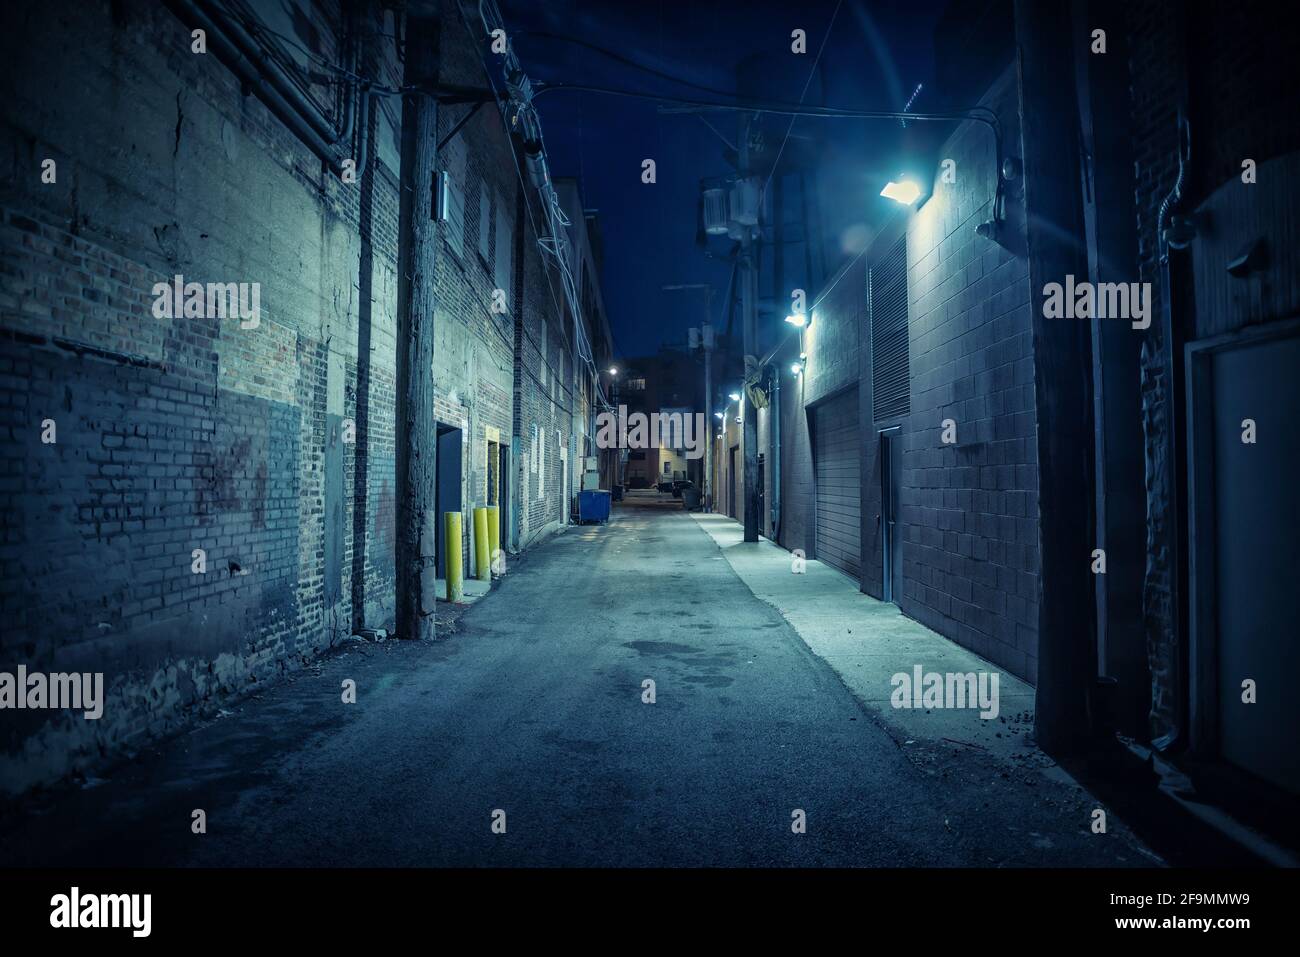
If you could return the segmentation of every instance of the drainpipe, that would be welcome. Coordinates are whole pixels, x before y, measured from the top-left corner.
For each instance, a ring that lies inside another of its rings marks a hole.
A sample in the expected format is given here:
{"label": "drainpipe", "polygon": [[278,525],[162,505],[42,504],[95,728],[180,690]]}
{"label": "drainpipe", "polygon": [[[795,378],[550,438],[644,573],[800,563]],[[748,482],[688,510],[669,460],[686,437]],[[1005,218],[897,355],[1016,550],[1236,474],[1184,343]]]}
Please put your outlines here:
{"label": "drainpipe", "polygon": [[1175,212],[1183,208],[1191,148],[1189,117],[1189,54],[1184,11],[1177,10],[1171,25],[1176,38],[1177,77],[1176,81],[1178,173],[1172,188],[1159,207],[1157,226],[1161,296],[1161,356],[1166,372],[1166,407],[1167,433],[1164,439],[1168,495],[1169,573],[1172,581],[1168,640],[1172,641],[1176,654],[1175,677],[1179,695],[1171,725],[1150,742],[1155,750],[1166,753],[1182,743],[1186,731],[1190,704],[1188,698],[1196,690],[1189,687],[1186,648],[1182,639],[1186,593],[1184,529],[1181,506],[1181,472],[1184,411],[1178,399],[1184,394],[1181,329],[1188,328],[1187,314],[1194,302],[1174,302],[1182,288],[1179,280],[1185,257],[1172,257],[1173,250],[1185,249],[1190,243],[1185,221],[1175,224]]}
{"label": "drainpipe", "polygon": [[772,374],[773,380],[772,396],[770,404],[770,415],[773,456],[772,468],[773,486],[772,521],[772,540],[780,545],[781,503],[781,457],[780,424],[781,415],[780,400],[780,386],[781,376],[779,366],[773,368]]}

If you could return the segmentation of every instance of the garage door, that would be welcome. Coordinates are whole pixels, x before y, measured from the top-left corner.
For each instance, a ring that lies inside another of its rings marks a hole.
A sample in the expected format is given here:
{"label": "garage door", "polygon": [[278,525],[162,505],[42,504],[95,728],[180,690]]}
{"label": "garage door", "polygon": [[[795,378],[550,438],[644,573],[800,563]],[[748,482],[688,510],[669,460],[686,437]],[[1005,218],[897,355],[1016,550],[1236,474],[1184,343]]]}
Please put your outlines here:
{"label": "garage door", "polygon": [[816,507],[816,558],[843,571],[855,580],[859,579],[860,561],[860,481],[861,437],[859,426],[857,390],[852,391],[813,408]]}

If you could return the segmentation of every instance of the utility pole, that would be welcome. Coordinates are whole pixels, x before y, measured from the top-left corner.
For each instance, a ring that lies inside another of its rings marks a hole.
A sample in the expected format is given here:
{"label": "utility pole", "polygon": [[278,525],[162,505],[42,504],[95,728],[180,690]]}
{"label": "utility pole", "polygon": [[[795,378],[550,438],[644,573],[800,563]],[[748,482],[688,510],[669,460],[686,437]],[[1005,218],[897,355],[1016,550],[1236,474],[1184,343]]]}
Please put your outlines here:
{"label": "utility pole", "polygon": [[433,371],[435,303],[433,277],[436,235],[432,204],[437,135],[436,102],[431,94],[437,82],[438,20],[422,8],[418,13],[408,11],[401,125],[396,403],[396,490],[397,512],[396,559],[396,629],[402,639],[419,639],[435,637],[436,567],[436,450]]}
{"label": "utility pole", "polygon": [[[702,290],[705,295],[705,306],[703,323],[698,330],[699,345],[704,352],[704,424],[706,437],[704,472],[702,483],[702,501],[705,512],[712,511],[711,494],[712,490],[713,434],[712,386],[711,371],[714,340],[713,328],[711,324],[711,306],[713,287],[705,283],[666,285],[660,288],[666,291]],[[692,340],[691,347],[695,347],[696,331],[693,327],[690,331]]]}
{"label": "utility pole", "polygon": [[710,310],[707,303],[711,303],[711,286],[706,301],[706,320],[701,329],[702,346],[704,353],[704,379],[705,399],[704,403],[705,455],[705,464],[702,495],[705,512],[712,512],[713,482],[712,478],[713,458],[713,427],[712,403],[713,399],[711,369],[714,344],[713,326],[708,322]]}
{"label": "utility pole", "polygon": [[[742,389],[744,504],[744,542],[757,542],[759,518],[757,480],[757,415],[747,386]],[[739,263],[741,286],[743,346],[747,374],[750,366],[749,358],[757,353],[756,307],[757,289],[757,266],[754,261],[755,229],[742,223],[741,249]],[[739,195],[745,198],[752,185],[749,181],[750,171],[749,145],[751,117],[748,112],[741,112],[739,120],[738,139]]]}
{"label": "utility pole", "polygon": [[[1049,754],[1060,755],[1084,746],[1088,731],[1088,697],[1096,667],[1092,628],[1095,618],[1094,582],[1085,569],[1094,544],[1093,453],[1092,352],[1089,322],[1046,318],[1036,309],[1032,315],[1037,433],[1040,569],[1038,603],[1038,651],[1035,724],[1037,743]],[[1018,56],[1025,204],[1038,213],[1026,224],[1030,289],[1040,289],[1064,276],[1087,274],[1087,251],[1073,239],[1086,235],[1080,188],[1079,111],[1074,77],[1072,46],[1076,45],[1068,6],[1019,0],[1014,5]]]}

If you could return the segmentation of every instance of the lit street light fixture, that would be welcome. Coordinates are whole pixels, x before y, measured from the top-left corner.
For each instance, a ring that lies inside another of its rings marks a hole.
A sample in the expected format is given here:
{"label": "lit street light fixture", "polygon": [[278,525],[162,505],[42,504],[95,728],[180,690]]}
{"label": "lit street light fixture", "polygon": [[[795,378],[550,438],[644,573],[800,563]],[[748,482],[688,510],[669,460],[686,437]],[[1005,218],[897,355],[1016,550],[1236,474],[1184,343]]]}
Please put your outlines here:
{"label": "lit street light fixture", "polygon": [[921,188],[913,181],[904,179],[897,182],[889,181],[879,194],[903,205],[911,205],[921,196]]}

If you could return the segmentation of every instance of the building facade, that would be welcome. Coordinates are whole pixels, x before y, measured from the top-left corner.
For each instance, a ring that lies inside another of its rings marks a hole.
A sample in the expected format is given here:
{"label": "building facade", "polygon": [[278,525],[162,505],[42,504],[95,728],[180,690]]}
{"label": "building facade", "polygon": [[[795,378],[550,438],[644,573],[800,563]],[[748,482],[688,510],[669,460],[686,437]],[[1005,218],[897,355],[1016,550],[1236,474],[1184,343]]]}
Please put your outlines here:
{"label": "building facade", "polygon": [[[301,19],[276,4],[254,3],[220,15],[206,3],[135,1],[77,3],[78,14],[60,19],[59,4],[9,4],[5,21],[41,18],[71,24],[67,30],[0,30],[8,73],[0,116],[6,148],[0,195],[0,383],[4,420],[0,478],[10,501],[0,546],[0,661],[44,672],[103,671],[107,697],[102,721],[64,720],[60,712],[17,712],[0,741],[0,779],[18,790],[109,759],[300,666],[355,631],[395,629],[395,449],[403,440],[395,415],[402,97],[402,18],[389,4],[304,0]],[[438,169],[447,179],[433,266],[439,540],[444,512],[498,505],[507,548],[524,548],[568,521],[584,421],[594,400],[592,361],[577,361],[574,342],[608,350],[607,320],[555,296],[557,259],[540,249],[539,205],[484,67],[491,39],[446,2],[440,7],[439,85],[456,93],[438,108]],[[590,304],[599,304],[599,276],[583,235],[575,243]],[[469,520],[461,547],[472,574]]]}
{"label": "building facade", "polygon": [[[1285,424],[1296,408],[1297,321],[1294,170],[1300,150],[1294,125],[1277,122],[1286,109],[1249,91],[1276,90],[1292,106],[1297,86],[1283,76],[1297,52],[1294,35],[1274,32],[1266,9],[1207,11],[1154,0],[1145,3],[993,4],[958,32],[984,40],[977,61],[950,57],[989,84],[966,99],[987,112],[957,125],[937,149],[918,204],[900,211],[813,294],[807,327],[776,342],[761,381],[771,405],[758,411],[762,534],[840,570],[867,593],[1037,686],[1039,738],[1054,753],[1095,746],[1118,731],[1247,820],[1282,817],[1300,791],[1300,766],[1281,729],[1297,724],[1295,697],[1280,691],[1266,709],[1250,698],[1264,675],[1296,674],[1294,643],[1282,637],[1295,616],[1294,497],[1281,489],[1300,461],[1300,439]],[[733,402],[715,435],[716,510],[741,518],[743,439]],[[1054,286],[1095,290],[1097,307],[1057,316],[1050,305]],[[1100,315],[1103,294],[1122,308]]]}

